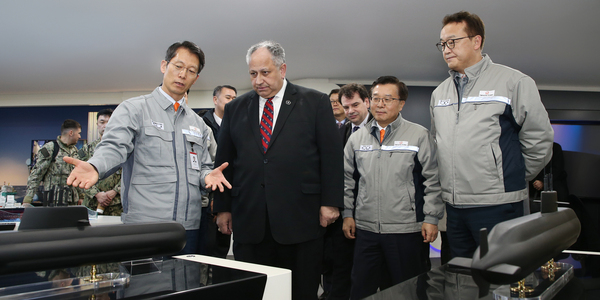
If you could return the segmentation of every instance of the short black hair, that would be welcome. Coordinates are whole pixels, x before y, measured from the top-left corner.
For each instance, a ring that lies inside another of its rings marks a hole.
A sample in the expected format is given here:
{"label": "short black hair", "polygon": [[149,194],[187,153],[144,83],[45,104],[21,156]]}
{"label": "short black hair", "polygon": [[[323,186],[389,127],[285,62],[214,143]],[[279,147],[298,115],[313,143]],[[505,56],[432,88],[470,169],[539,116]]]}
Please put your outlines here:
{"label": "short black hair", "polygon": [[68,119],[64,121],[61,127],[61,134],[65,133],[70,130],[75,129],[81,129],[81,125],[77,121],[70,119]]}
{"label": "short black hair", "polygon": [[372,84],[371,89],[371,96],[372,96],[373,88],[380,84],[392,84],[397,86],[400,99],[401,100],[407,100],[408,96],[408,89],[406,85],[397,78],[394,76],[381,76],[375,80]]}
{"label": "short black hair", "polygon": [[100,110],[97,114],[97,120],[98,120],[100,116],[105,115],[107,115],[109,117],[112,115],[113,111],[113,109],[108,108]]}
{"label": "short black hair", "polygon": [[328,96],[331,97],[332,94],[339,94],[340,90],[341,89],[332,89],[329,94]]}
{"label": "short black hair", "polygon": [[473,37],[477,35],[481,36],[481,47],[482,49],[484,44],[485,38],[485,26],[483,22],[479,16],[466,11],[461,11],[456,13],[445,16],[443,20],[443,27],[450,23],[459,23],[466,22],[465,30],[469,37]]}
{"label": "short black hair", "polygon": [[187,49],[198,57],[199,61],[199,64],[197,73],[199,74],[205,65],[205,57],[204,53],[195,43],[188,41],[181,42],[177,42],[171,45],[167,50],[165,58],[165,61],[170,62],[172,58],[176,55],[178,49],[183,47]]}
{"label": "short black hair", "polygon": [[228,85],[218,85],[213,91],[213,97],[216,96],[218,97],[220,94],[223,88],[225,88],[233,90],[236,94],[237,96],[237,91],[235,87]]}

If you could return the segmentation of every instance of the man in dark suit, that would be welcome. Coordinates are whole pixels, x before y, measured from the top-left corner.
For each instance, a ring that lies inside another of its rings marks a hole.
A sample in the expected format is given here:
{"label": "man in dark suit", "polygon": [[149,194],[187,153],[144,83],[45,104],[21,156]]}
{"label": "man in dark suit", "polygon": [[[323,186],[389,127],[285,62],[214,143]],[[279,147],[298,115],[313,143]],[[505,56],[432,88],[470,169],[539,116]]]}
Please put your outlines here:
{"label": "man in dark suit", "polygon": [[[208,194],[209,203],[205,204],[203,197],[202,215],[200,227],[200,238],[198,246],[198,254],[212,256],[222,258],[226,258],[230,248],[230,236],[219,232],[214,219],[212,209],[211,210],[213,194]],[[224,113],[224,105],[237,97],[237,91],[234,86],[226,85],[219,85],[213,91],[213,98],[214,108],[207,111],[201,116],[203,120],[212,131],[215,141],[218,141],[218,136]]]}
{"label": "man in dark suit", "polygon": [[[350,297],[351,281],[351,272],[353,264],[354,240],[346,238],[342,230],[342,220],[338,220],[328,227],[325,237],[325,261],[326,267],[323,273],[323,280],[324,294],[321,299],[335,300],[340,299],[347,299]],[[365,87],[360,84],[352,83],[343,86],[341,89],[336,89],[334,94],[330,94],[331,104],[335,100],[338,106],[344,110],[348,121],[342,128],[341,132],[344,146],[352,133],[357,130],[373,118],[369,111],[369,93]],[[357,182],[360,177],[357,172],[355,178]]]}
{"label": "man in dark suit", "polygon": [[224,106],[229,102],[237,97],[237,91],[234,86],[226,85],[218,85],[213,91],[213,96],[214,108],[207,111],[202,117],[205,122],[212,130],[214,138],[218,140],[219,131],[224,113]]}
{"label": "man in dark suit", "polygon": [[329,94],[329,97],[333,112],[334,117],[336,121],[336,124],[339,129],[340,134],[343,139],[345,132],[345,126],[348,120],[346,117],[344,109],[342,107],[338,96],[340,89],[332,89]]}
{"label": "man in dark suit", "polygon": [[325,228],[338,218],[343,196],[343,186],[342,145],[327,95],[314,90],[294,85],[285,79],[286,69],[284,49],[276,42],[265,41],[251,47],[246,57],[254,91],[244,94],[227,104],[219,136],[216,162],[226,161],[231,164],[224,175],[232,182],[232,189],[216,194],[213,208],[217,214],[217,224],[222,233],[230,234],[234,231],[234,255],[237,260],[285,268],[292,270],[292,299],[316,299],[319,281]]}
{"label": "man in dark suit", "polygon": [[345,129],[344,146],[352,133],[362,127],[373,118],[369,111],[370,106],[369,97],[369,93],[363,85],[355,83],[350,83],[342,87],[339,94],[339,101],[345,112],[346,116],[350,121],[346,125]]}

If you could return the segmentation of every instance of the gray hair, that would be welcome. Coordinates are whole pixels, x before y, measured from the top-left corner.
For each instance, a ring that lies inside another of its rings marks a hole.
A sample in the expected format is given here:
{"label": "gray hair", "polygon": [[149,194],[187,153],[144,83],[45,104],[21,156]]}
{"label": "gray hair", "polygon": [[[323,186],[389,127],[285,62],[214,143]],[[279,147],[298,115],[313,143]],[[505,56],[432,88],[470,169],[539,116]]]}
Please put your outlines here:
{"label": "gray hair", "polygon": [[285,52],[281,45],[276,42],[271,40],[267,40],[254,45],[249,48],[246,57],[246,61],[249,65],[251,56],[255,51],[261,48],[266,48],[271,54],[273,63],[278,67],[285,63]]}

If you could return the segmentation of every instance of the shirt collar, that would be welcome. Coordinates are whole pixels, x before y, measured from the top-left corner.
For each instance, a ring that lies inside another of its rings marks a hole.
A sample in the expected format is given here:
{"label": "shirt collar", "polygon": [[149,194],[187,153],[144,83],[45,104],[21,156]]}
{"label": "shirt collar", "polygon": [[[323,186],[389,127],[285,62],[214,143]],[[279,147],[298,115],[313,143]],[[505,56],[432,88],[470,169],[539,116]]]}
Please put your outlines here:
{"label": "shirt collar", "polygon": [[222,120],[222,118],[218,117],[215,112],[213,112],[213,116],[215,120],[216,123],[220,126],[221,126]]}
{"label": "shirt collar", "polygon": [[159,91],[173,104],[176,102],[180,103],[180,105],[183,104],[185,98],[183,97],[178,101],[176,101],[161,88],[163,87],[159,87]]}
{"label": "shirt collar", "polygon": [[355,127],[362,127],[367,123],[369,119],[369,115],[367,115],[363,121],[360,123],[362,124],[356,125],[353,123],[352,124],[353,129],[352,127],[353,130],[354,128]]}
{"label": "shirt collar", "polygon": [[371,130],[374,130],[375,128],[378,130],[384,129],[389,130],[387,129],[392,129],[392,130],[399,127],[400,126],[400,122],[402,122],[402,118],[401,113],[399,113],[396,119],[386,127],[381,127],[375,119],[373,119],[373,121],[371,124]]}
{"label": "shirt collar", "polygon": [[374,121],[374,124],[373,122],[374,126],[372,127],[376,127],[379,129],[377,130],[387,129],[379,125],[377,121]]}
{"label": "shirt collar", "polygon": [[[282,86],[278,93],[274,96],[273,100],[283,99],[287,85],[287,81],[284,77],[284,81]],[[259,99],[266,102],[266,98],[259,96]]]}

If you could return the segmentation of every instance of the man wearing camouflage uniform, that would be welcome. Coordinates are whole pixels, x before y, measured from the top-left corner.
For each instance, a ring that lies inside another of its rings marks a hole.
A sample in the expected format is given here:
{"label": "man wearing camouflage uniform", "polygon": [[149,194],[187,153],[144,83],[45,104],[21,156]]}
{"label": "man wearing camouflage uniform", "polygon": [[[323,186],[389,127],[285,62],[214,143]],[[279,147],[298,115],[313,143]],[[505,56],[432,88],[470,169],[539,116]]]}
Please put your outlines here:
{"label": "man wearing camouflage uniform", "polygon": [[[120,216],[123,210],[120,197],[121,183],[121,169],[120,169],[108,177],[100,181],[89,189],[83,191],[84,197],[83,205],[93,210],[95,210],[100,214],[114,216]],[[86,161],[93,156],[95,148],[101,140],[107,124],[113,111],[112,109],[103,109],[97,113],[97,127],[100,138],[84,146],[79,152],[80,159]]]}
{"label": "man wearing camouflage uniform", "polygon": [[44,206],[58,206],[77,205],[79,200],[78,189],[67,185],[66,182],[69,175],[73,169],[73,166],[64,162],[63,157],[67,156],[79,159],[78,150],[75,145],[80,138],[81,126],[77,121],[69,119],[64,121],[61,127],[61,135],[57,137],[56,141],[49,142],[43,145],[39,151],[37,161],[28,179],[27,188],[27,192],[23,202],[25,206],[30,206],[34,195],[43,181],[44,192]]}

